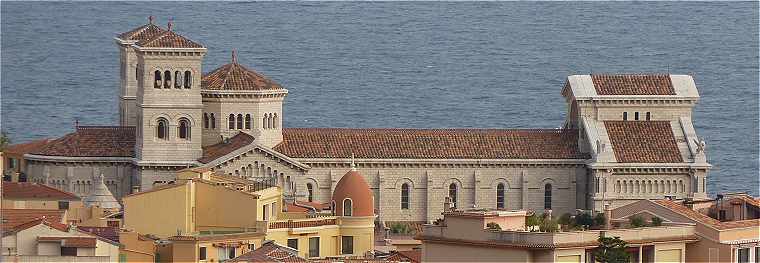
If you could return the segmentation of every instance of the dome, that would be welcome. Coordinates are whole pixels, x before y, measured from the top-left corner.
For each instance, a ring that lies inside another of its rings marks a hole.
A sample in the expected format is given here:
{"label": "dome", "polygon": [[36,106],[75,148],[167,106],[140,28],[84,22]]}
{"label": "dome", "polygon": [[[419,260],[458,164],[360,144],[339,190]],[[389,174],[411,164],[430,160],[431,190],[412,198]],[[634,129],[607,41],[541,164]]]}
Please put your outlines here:
{"label": "dome", "polygon": [[88,196],[87,196],[82,200],[86,207],[92,206],[96,206],[100,207],[104,209],[115,210],[121,210],[121,205],[107,188],[103,181],[103,176],[102,174],[96,178],[95,187]]}
{"label": "dome", "polygon": [[227,90],[250,91],[275,90],[283,90],[282,86],[258,72],[251,70],[240,64],[238,64],[234,50],[233,53],[232,62],[222,66],[204,75],[202,79],[202,89],[207,90]]}
{"label": "dome", "polygon": [[337,184],[333,193],[333,201],[335,205],[335,210],[336,215],[343,215],[343,208],[344,200],[349,199],[352,205],[351,209],[352,211],[351,216],[374,216],[374,198],[373,193],[370,189],[363,176],[353,168],[343,176]]}

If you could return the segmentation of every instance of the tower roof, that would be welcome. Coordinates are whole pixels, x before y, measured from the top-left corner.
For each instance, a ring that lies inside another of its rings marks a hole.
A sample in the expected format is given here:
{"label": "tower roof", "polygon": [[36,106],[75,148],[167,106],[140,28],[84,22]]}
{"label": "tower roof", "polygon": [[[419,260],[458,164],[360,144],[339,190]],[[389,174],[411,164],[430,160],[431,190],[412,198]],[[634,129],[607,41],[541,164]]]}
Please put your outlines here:
{"label": "tower roof", "polygon": [[333,193],[333,200],[335,203],[335,212],[342,215],[343,211],[343,201],[350,198],[352,206],[352,216],[374,216],[374,196],[363,176],[354,168],[353,168],[341,178],[337,184]]}
{"label": "tower roof", "polygon": [[104,183],[103,180],[103,176],[102,174],[96,178],[95,187],[88,196],[83,199],[83,203],[87,206],[96,206],[100,207],[104,209],[109,209],[120,210],[121,206]]}
{"label": "tower roof", "polygon": [[158,26],[153,24],[153,18],[152,15],[149,19],[149,23],[136,28],[126,32],[119,34],[117,37],[122,40],[127,41],[142,41],[150,39],[160,34],[165,32],[166,30]]}
{"label": "tower roof", "polygon": [[237,62],[236,53],[233,51],[231,62],[216,69],[204,75],[202,79],[202,89],[213,90],[276,90],[283,89],[282,86],[258,72],[251,70],[242,65]]}
{"label": "tower roof", "polygon": [[156,35],[151,38],[137,42],[137,45],[141,47],[164,48],[204,48],[201,44],[197,43],[174,32],[175,31],[168,30]]}

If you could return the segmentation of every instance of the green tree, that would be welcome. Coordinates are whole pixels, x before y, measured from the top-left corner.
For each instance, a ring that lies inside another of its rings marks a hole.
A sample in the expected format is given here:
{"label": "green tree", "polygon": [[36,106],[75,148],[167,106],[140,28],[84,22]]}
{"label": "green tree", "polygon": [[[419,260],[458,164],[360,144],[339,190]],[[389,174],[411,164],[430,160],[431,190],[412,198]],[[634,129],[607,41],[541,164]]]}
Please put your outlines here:
{"label": "green tree", "polygon": [[594,218],[588,213],[585,212],[580,214],[575,217],[575,225],[582,226],[586,226],[584,227],[588,228],[595,224],[594,223]]}
{"label": "green tree", "polygon": [[501,230],[501,228],[499,224],[494,222],[490,222],[487,224],[487,228],[490,230]]}
{"label": "green tree", "polygon": [[1,152],[5,150],[7,146],[11,144],[11,140],[10,139],[7,135],[6,132],[1,132],[0,135],[0,152]]}
{"label": "green tree", "polygon": [[571,227],[575,224],[573,223],[575,223],[571,214],[569,213],[565,213],[558,219],[558,223],[562,225],[565,225]]}
{"label": "green tree", "polygon": [[604,226],[606,223],[606,218],[604,214],[605,213],[597,213],[594,217],[593,221],[593,225],[596,226]]}
{"label": "green tree", "polygon": [[629,254],[625,250],[627,243],[618,237],[606,237],[600,236],[598,240],[599,244],[597,248],[593,252],[595,261],[602,263],[625,263],[629,262],[630,258]]}
{"label": "green tree", "polygon": [[646,226],[645,222],[643,218],[639,216],[633,216],[629,218],[629,222],[631,226],[631,227],[635,228],[642,227]]}
{"label": "green tree", "polygon": [[542,220],[541,219],[537,214],[533,213],[533,214],[527,217],[525,223],[527,228],[534,226],[538,226],[540,225]]}
{"label": "green tree", "polygon": [[656,217],[652,217],[651,222],[652,220],[652,226],[661,226],[663,221],[661,218],[654,216]]}

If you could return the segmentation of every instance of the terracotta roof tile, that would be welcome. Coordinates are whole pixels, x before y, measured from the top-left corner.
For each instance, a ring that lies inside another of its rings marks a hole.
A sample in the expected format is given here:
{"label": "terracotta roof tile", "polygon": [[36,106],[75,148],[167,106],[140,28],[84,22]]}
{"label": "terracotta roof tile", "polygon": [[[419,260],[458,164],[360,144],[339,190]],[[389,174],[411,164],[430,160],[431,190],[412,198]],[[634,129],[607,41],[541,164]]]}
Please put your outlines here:
{"label": "terracotta roof tile", "polygon": [[417,263],[422,262],[421,259],[421,250],[413,250],[411,251],[396,251],[392,252],[390,256],[384,259],[387,261],[398,262],[406,262]]}
{"label": "terracotta roof tile", "polygon": [[104,239],[119,243],[119,232],[117,227],[101,227],[81,226],[76,227],[82,231],[86,232]]}
{"label": "terracotta roof tile", "polygon": [[683,162],[683,160],[677,144],[669,121],[604,121],[617,161],[621,163],[678,163]]}
{"label": "terracotta roof tile", "polygon": [[202,148],[203,152],[202,157],[198,161],[202,163],[208,163],[218,158],[228,154],[236,150],[246,146],[250,144],[254,141],[254,138],[246,133],[241,132],[230,138],[228,142],[221,142],[213,145],[209,145]]}
{"label": "terracotta roof tile", "polygon": [[15,200],[24,199],[34,199],[57,200],[81,200],[75,194],[60,190],[46,185],[29,182],[3,182],[2,187],[3,192],[1,196],[5,199],[11,199]]}
{"label": "terracotta roof tile", "polygon": [[723,222],[691,209],[683,205],[670,200],[663,199],[654,201],[656,203],[672,211],[682,215],[704,225],[708,225],[719,230],[725,230],[729,229],[751,227],[756,226],[754,227],[760,226],[760,219],[755,219]]}
{"label": "terracotta roof tile", "polygon": [[92,237],[47,237],[41,236],[37,238],[39,242],[61,242],[61,247],[89,248],[96,248],[97,239]]}
{"label": "terracotta roof tile", "polygon": [[265,241],[262,246],[254,250],[227,261],[225,262],[308,262],[306,259],[298,256],[298,251],[288,247],[281,246],[272,241]]}
{"label": "terracotta roof tile", "polygon": [[169,30],[156,35],[151,38],[140,41],[135,44],[141,47],[164,48],[204,48],[201,44],[197,43],[178,34],[173,31]]}
{"label": "terracotta roof tile", "polygon": [[44,217],[49,221],[61,223],[65,212],[65,210],[41,209],[2,209],[0,212],[0,219],[2,219],[2,224],[0,225],[0,229],[5,230],[13,229],[25,223],[31,222]]}
{"label": "terracotta roof tile", "polygon": [[578,130],[568,129],[527,129],[523,130],[497,129],[352,129],[330,128],[289,128],[283,130],[283,141],[273,149],[293,158],[350,158],[354,153],[356,158],[372,158],[453,159],[587,159],[588,155],[580,152],[577,145]]}
{"label": "terracotta roof tile", "polygon": [[337,224],[336,219],[322,219],[320,220],[299,221],[295,221],[273,222],[269,223],[269,229],[290,228],[295,228],[314,227],[328,225],[333,225]]}
{"label": "terracotta roof tile", "polygon": [[66,135],[58,139],[53,140],[39,150],[32,152],[33,154],[51,156],[84,157],[134,157],[135,135],[135,127],[131,126],[79,126],[75,132]]}
{"label": "terracotta roof tile", "polygon": [[3,236],[11,235],[18,232],[38,225],[43,224],[57,230],[64,232],[68,232],[68,225],[63,224],[59,222],[55,222],[51,219],[45,218],[38,218],[18,225],[10,229],[2,229],[3,233]]}
{"label": "terracotta roof tile", "polygon": [[627,75],[600,75],[592,74],[591,77],[598,95],[676,95],[675,91],[671,82],[669,75],[658,74],[652,75],[635,74]]}
{"label": "terracotta roof tile", "polygon": [[36,140],[24,143],[16,144],[8,146],[3,152],[9,154],[19,154],[21,155],[39,150],[47,144],[51,139],[39,139],[41,140]]}
{"label": "terracotta roof tile", "polygon": [[162,28],[151,23],[149,23],[118,35],[117,38],[128,41],[142,41],[150,39],[166,31]]}
{"label": "terracotta roof tile", "polygon": [[224,65],[204,75],[202,79],[202,89],[211,90],[276,90],[283,89],[282,86],[258,72],[251,70],[242,65],[238,64],[234,58],[233,59],[232,63]]}

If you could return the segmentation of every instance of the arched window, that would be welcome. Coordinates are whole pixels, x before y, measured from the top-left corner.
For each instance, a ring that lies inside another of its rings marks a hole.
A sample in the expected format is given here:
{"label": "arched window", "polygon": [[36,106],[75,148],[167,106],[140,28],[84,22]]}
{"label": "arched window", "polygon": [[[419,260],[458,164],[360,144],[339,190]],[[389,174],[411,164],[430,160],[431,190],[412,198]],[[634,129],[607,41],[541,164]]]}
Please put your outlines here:
{"label": "arched window", "polygon": [[449,196],[451,200],[453,207],[457,207],[457,186],[455,183],[451,183],[449,186]]}
{"label": "arched window", "polygon": [[170,88],[171,86],[171,81],[172,79],[171,72],[167,70],[167,71],[164,72],[164,83],[163,87],[166,89]]}
{"label": "arched window", "polygon": [[545,185],[544,194],[544,209],[552,209],[552,186],[551,184],[547,184]]}
{"label": "arched window", "polygon": [[407,183],[403,183],[401,187],[401,209],[409,209],[409,199],[410,195],[409,188],[409,184]]}
{"label": "arched window", "polygon": [[268,114],[267,123],[267,128],[269,129],[273,128],[273,117],[272,113],[270,113]]}
{"label": "arched window", "polygon": [[309,202],[313,202],[314,192],[313,185],[311,183],[307,183],[307,190],[308,194],[307,199]]}
{"label": "arched window", "polygon": [[184,88],[189,89],[192,87],[192,76],[191,71],[187,70],[189,71],[185,71],[184,76]]}
{"label": "arched window", "polygon": [[273,122],[272,128],[277,128],[278,126],[278,117],[277,113],[274,113]]}
{"label": "arched window", "polygon": [[167,120],[163,118],[159,118],[157,122],[157,137],[160,139],[168,140],[168,122]]}
{"label": "arched window", "polygon": [[209,127],[209,117],[207,113],[204,113],[203,117],[204,123],[204,128],[208,129]]}
{"label": "arched window", "polygon": [[352,216],[352,201],[349,199],[347,198],[343,200],[343,216]]}
{"label": "arched window", "polygon": [[251,129],[251,116],[250,114],[246,114],[245,117],[245,129]]}
{"label": "arched window", "polygon": [[181,74],[183,74],[179,71],[175,71],[175,73],[174,80],[175,78],[174,86],[176,89],[180,89],[182,84],[181,82],[182,78]]}
{"label": "arched window", "polygon": [[496,197],[497,195],[496,205],[497,209],[504,209],[505,207],[505,186],[503,183],[499,183],[497,186],[497,190]]}
{"label": "arched window", "polygon": [[161,73],[159,70],[156,70],[154,74],[154,88],[161,88],[162,84],[162,80]]}
{"label": "arched window", "polygon": [[229,116],[228,125],[228,130],[229,128],[231,130],[235,128],[235,118],[234,114],[230,114]]}
{"label": "arched window", "polygon": [[243,118],[242,114],[238,114],[237,117],[237,129],[243,129]]}
{"label": "arched window", "polygon": [[216,124],[215,120],[215,116],[214,113],[211,113],[210,116],[210,123],[211,129],[215,129],[215,124]]}
{"label": "arched window", "polygon": [[178,127],[178,130],[179,138],[189,140],[190,138],[190,131],[191,133],[190,126],[190,122],[186,119],[182,118],[184,119],[180,119]]}
{"label": "arched window", "polygon": [[628,120],[628,116],[627,112],[623,112],[623,120]]}

